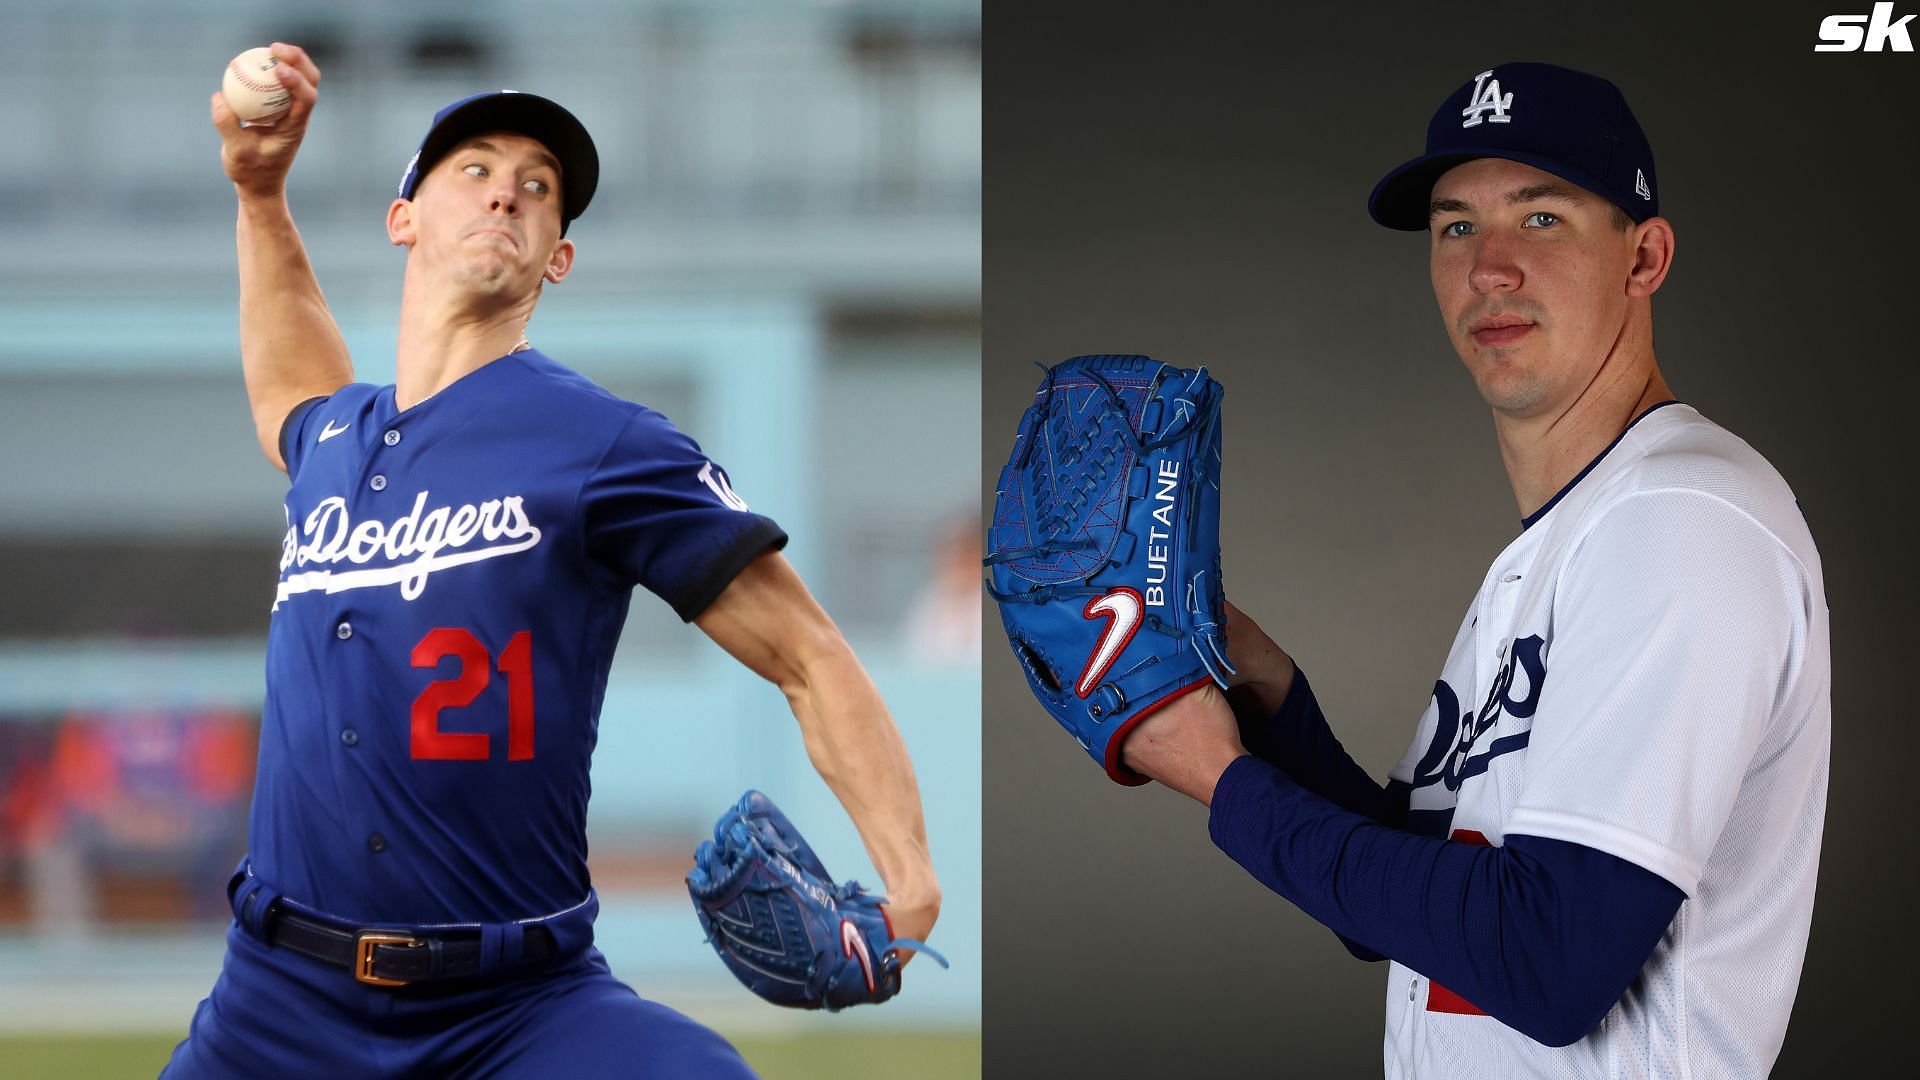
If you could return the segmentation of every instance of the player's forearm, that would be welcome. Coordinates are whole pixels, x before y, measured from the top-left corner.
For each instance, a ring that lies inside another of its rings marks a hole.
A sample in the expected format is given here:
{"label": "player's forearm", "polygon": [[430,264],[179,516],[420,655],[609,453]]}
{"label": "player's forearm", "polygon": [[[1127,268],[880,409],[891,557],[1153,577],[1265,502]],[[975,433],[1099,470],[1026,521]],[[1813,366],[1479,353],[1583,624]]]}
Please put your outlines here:
{"label": "player's forearm", "polygon": [[1383,790],[1348,753],[1333,734],[1304,674],[1292,658],[1250,617],[1230,602],[1226,604],[1229,658],[1235,669],[1226,697],[1238,723],[1241,743],[1250,754],[1287,771],[1291,777],[1312,792],[1385,825],[1399,827],[1405,824],[1405,803],[1393,787]]}
{"label": "player's forearm", "polygon": [[1292,690],[1296,666],[1292,658],[1283,650],[1251,619],[1231,603],[1227,603],[1228,657],[1234,667],[1229,698],[1237,713],[1245,716],[1270,717],[1279,709]]}
{"label": "player's forearm", "polygon": [[[1395,829],[1406,826],[1409,789],[1405,784],[1389,783],[1384,790],[1348,753],[1333,734],[1304,671],[1288,665],[1288,688],[1278,705],[1260,712],[1248,709],[1246,699],[1235,700],[1238,688],[1227,696],[1234,704],[1244,746],[1253,754],[1284,771],[1302,787],[1344,809]],[[1344,947],[1358,959],[1375,963],[1387,957],[1336,931]]]}
{"label": "player's forearm", "polygon": [[346,345],[328,309],[285,200],[283,195],[269,197],[241,196],[236,233],[239,274],[240,340],[244,378],[257,423],[277,424],[281,417],[259,415],[262,407],[291,407],[302,395],[323,394],[353,381],[353,372]]}
{"label": "player's forearm", "polygon": [[1680,890],[1637,865],[1580,845],[1531,837],[1508,837],[1508,848],[1476,846],[1385,828],[1320,799],[1254,758],[1241,758],[1216,787],[1209,830],[1216,844],[1263,883],[1348,940],[1404,964],[1536,1041],[1561,1046],[1583,1037],[1609,1010],[1645,962],[1683,899]]}
{"label": "player's forearm", "polygon": [[929,853],[919,792],[905,745],[871,679],[843,641],[822,650],[806,664],[800,679],[785,689],[813,765],[844,806],[856,826],[895,907],[913,906],[937,913],[941,895]]}
{"label": "player's forearm", "polygon": [[1406,804],[1392,787],[1383,789],[1346,751],[1333,733],[1305,675],[1289,662],[1286,666],[1287,691],[1276,701],[1263,690],[1259,696],[1242,696],[1244,686],[1237,686],[1227,694],[1239,722],[1242,742],[1248,751],[1287,772],[1290,777],[1308,790],[1348,810],[1393,827],[1404,827]]}

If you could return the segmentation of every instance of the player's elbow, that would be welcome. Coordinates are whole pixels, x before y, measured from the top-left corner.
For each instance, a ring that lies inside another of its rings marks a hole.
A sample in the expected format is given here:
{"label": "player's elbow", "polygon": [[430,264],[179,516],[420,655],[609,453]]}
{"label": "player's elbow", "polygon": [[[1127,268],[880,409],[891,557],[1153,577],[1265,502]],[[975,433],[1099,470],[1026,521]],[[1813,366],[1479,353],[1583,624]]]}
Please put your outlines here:
{"label": "player's elbow", "polygon": [[1569,842],[1509,833],[1504,844],[1490,855],[1507,877],[1502,889],[1511,930],[1507,967],[1514,1017],[1489,1008],[1512,1028],[1547,1046],[1566,1046],[1584,1039],[1602,1022],[1647,966],[1684,897],[1680,889],[1649,871],[1616,856]]}
{"label": "player's elbow", "polygon": [[1529,1038],[1548,1047],[1561,1048],[1573,1045],[1586,1037],[1603,1019],[1607,1010],[1602,1008],[1597,1016],[1586,1010],[1554,1009],[1550,1008],[1540,1016],[1529,1018],[1522,1024],[1511,1025]]}
{"label": "player's elbow", "polygon": [[1336,936],[1349,953],[1357,959],[1371,963],[1386,961],[1387,957],[1347,937],[1336,932]]}
{"label": "player's elbow", "polygon": [[[1569,1046],[1582,1040],[1600,1024],[1612,1006],[1612,1001],[1597,1007],[1590,994],[1565,982],[1534,982],[1524,989],[1498,983],[1471,988],[1463,994],[1473,1006],[1508,1028],[1537,1043],[1556,1048]],[[1348,941],[1349,950],[1364,959],[1362,948]]]}
{"label": "player's elbow", "polygon": [[[1599,963],[1589,949],[1558,947],[1525,952],[1508,967],[1508,976],[1503,985],[1488,989],[1485,1009],[1503,1023],[1532,1040],[1549,1047],[1566,1047],[1583,1040],[1600,1025],[1639,969],[1637,964],[1631,972],[1621,966],[1618,952],[1607,948]],[[1580,934],[1583,930],[1568,928],[1567,933]]]}

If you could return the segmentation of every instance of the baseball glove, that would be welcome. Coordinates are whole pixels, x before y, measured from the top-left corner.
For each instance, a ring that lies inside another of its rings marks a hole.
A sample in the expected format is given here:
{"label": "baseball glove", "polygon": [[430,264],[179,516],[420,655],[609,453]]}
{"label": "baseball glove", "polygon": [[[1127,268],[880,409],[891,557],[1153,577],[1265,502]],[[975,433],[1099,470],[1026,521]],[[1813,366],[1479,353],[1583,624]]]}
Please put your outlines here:
{"label": "baseball glove", "polygon": [[1224,602],[1219,549],[1220,407],[1224,390],[1201,369],[1179,369],[1144,356],[1094,355],[1073,358],[1049,369],[1018,429],[1011,458],[1000,477],[985,563],[1009,640],[1039,701],[1118,784],[1133,786],[1148,780],[1121,763],[1120,749],[1127,732],[1158,708],[1210,681],[1227,686]]}
{"label": "baseball glove", "polygon": [[864,891],[855,881],[836,884],[799,832],[766,795],[751,789],[717,821],[713,840],[701,842],[686,882],[706,938],[732,973],[753,992],[779,1006],[836,1011],[851,1005],[884,1002],[900,991],[900,948],[923,952],[946,967],[945,958],[918,941],[894,937],[884,906],[885,897]]}

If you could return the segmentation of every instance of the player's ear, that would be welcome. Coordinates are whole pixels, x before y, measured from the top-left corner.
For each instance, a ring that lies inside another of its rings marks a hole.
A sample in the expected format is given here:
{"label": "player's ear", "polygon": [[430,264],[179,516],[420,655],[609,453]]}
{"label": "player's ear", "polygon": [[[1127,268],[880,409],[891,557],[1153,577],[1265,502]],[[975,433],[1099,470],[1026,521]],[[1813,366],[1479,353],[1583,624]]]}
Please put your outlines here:
{"label": "player's ear", "polygon": [[1627,282],[1627,296],[1635,298],[1650,297],[1661,286],[1671,266],[1675,249],[1675,234],[1669,222],[1661,217],[1653,217],[1637,225],[1630,233],[1634,247],[1634,259]]}
{"label": "player's ear", "polygon": [[396,246],[411,246],[416,238],[412,204],[409,200],[396,198],[390,206],[386,222],[390,242]]}
{"label": "player's ear", "polygon": [[558,284],[570,273],[575,251],[574,243],[570,240],[561,239],[549,259],[543,275],[545,281]]}

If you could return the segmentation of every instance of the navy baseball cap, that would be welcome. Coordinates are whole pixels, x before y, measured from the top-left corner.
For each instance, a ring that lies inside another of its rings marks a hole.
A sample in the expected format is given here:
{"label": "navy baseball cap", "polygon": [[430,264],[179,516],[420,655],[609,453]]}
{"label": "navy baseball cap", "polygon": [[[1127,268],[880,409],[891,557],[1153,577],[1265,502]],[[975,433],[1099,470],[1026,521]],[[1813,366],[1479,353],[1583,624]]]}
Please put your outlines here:
{"label": "navy baseball cap", "polygon": [[1482,71],[1447,98],[1429,122],[1425,153],[1393,170],[1375,186],[1367,204],[1372,218],[1381,225],[1410,232],[1428,229],[1432,186],[1441,175],[1462,162],[1487,157],[1513,160],[1549,172],[1613,202],[1638,223],[1659,213],[1654,160],[1649,142],[1619,89],[1605,79],[1551,64],[1513,63]]}
{"label": "navy baseball cap", "polygon": [[547,98],[508,90],[471,95],[440,109],[414,157],[408,162],[398,187],[398,198],[412,199],[422,177],[446,154],[467,138],[493,131],[505,131],[524,135],[540,141],[553,153],[561,165],[562,235],[589,203],[597,185],[599,167],[597,151],[584,126],[570,112]]}

